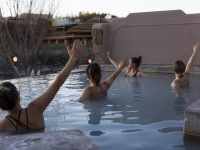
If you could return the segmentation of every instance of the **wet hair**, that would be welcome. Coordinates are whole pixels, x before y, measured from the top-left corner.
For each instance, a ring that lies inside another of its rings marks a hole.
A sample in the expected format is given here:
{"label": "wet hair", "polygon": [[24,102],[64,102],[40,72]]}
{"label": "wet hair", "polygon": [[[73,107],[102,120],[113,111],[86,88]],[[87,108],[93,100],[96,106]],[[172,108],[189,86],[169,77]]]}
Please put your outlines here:
{"label": "wet hair", "polygon": [[5,110],[11,110],[16,105],[19,93],[18,93],[17,89],[14,84],[13,84],[9,82],[4,82],[0,84],[0,109]]}
{"label": "wet hair", "polygon": [[100,81],[102,76],[101,71],[101,69],[98,63],[92,63],[91,65],[90,63],[86,69],[86,72],[89,79],[97,86],[101,85],[100,84]]}
{"label": "wet hair", "polygon": [[131,60],[134,65],[135,62],[135,67],[137,68],[141,65],[139,64],[143,62],[141,62],[142,58],[143,57],[139,56],[137,57],[132,57]]}
{"label": "wet hair", "polygon": [[184,63],[180,60],[177,60],[174,65],[174,72],[177,73],[179,78],[183,77],[183,73],[185,72],[186,67]]}

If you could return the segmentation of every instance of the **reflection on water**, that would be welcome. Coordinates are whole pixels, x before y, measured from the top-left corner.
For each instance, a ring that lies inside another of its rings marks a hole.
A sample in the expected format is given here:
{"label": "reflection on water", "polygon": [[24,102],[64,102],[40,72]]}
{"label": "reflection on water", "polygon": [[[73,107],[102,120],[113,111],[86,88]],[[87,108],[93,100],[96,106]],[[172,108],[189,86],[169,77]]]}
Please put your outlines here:
{"label": "reflection on water", "polygon": [[92,136],[101,136],[99,135],[105,134],[105,132],[99,131],[91,131],[90,134]]}
{"label": "reflection on water", "polygon": [[95,124],[100,124],[100,120],[102,119],[102,116],[105,116],[105,112],[107,109],[106,110],[107,105],[112,104],[112,102],[108,100],[104,99],[102,99],[98,101],[94,101],[90,102],[90,101],[85,102],[83,108],[87,110],[88,110],[89,114],[88,119],[88,124],[92,124],[97,125]]}
{"label": "reflection on water", "polygon": [[[198,147],[199,139],[195,140],[186,138],[183,138],[183,128],[184,112],[188,105],[199,98],[200,82],[199,76],[192,76],[191,78],[190,87],[174,89],[172,89],[170,85],[174,77],[173,75],[153,74],[148,77],[142,78],[138,78],[124,77],[124,74],[120,74],[118,78],[113,83],[109,90],[107,98],[96,101],[89,101],[82,103],[76,102],[85,87],[90,84],[84,74],[71,74],[44,113],[46,127],[45,132],[50,131],[54,131],[76,129],[80,129],[101,149],[128,149],[155,150],[160,149],[165,150],[174,149],[189,150],[194,147]],[[39,95],[52,83],[56,76],[56,74],[35,77],[33,78],[26,78],[18,80],[12,80],[17,86],[20,91],[22,107],[26,107],[28,103]],[[103,73],[103,80],[107,79],[111,73]],[[1,119],[5,114],[5,112],[1,112],[0,115]]]}
{"label": "reflection on water", "polygon": [[185,136],[183,137],[185,148],[187,150],[200,150],[200,138],[189,136]]}
{"label": "reflection on water", "polygon": [[174,110],[175,110],[177,114],[183,114],[186,108],[185,107],[186,105],[185,104],[189,102],[190,92],[190,88],[188,87],[183,87],[179,88],[172,88],[172,92],[173,92],[175,97],[174,102]]}
{"label": "reflection on water", "polygon": [[126,81],[128,85],[128,89],[130,97],[130,101],[140,101],[142,97],[141,98],[142,94],[141,91],[141,87],[140,83],[139,78],[135,77],[128,77],[127,76]]}

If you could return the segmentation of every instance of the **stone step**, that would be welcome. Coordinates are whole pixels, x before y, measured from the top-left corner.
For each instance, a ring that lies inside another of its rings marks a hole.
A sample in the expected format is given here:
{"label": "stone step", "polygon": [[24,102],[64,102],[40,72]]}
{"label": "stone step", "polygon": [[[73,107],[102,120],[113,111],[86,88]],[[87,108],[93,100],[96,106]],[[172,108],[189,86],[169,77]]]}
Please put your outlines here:
{"label": "stone step", "polygon": [[98,147],[90,141],[90,139],[84,135],[82,131],[78,130],[69,130],[67,131],[62,131],[50,132],[38,133],[26,134],[22,134],[7,136],[0,136],[0,149],[5,150],[35,150],[39,149],[44,150],[56,150],[54,149],[67,150],[65,149],[73,150],[77,149],[78,150],[98,150]]}
{"label": "stone step", "polygon": [[184,123],[183,132],[185,135],[189,135],[196,136],[200,137],[200,99],[198,99],[198,100],[188,106],[188,108],[185,112],[185,113],[184,117],[185,115]]}

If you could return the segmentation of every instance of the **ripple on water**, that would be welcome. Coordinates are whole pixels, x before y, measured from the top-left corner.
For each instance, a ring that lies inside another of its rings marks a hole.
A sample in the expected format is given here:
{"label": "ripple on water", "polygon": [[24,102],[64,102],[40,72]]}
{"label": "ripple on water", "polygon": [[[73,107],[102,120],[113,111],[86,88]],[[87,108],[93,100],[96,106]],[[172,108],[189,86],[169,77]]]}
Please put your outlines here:
{"label": "ripple on water", "polygon": [[[125,149],[158,150],[160,149],[165,150],[184,149],[189,150],[192,148],[197,148],[200,141],[183,137],[182,129],[183,127],[184,111],[190,103],[199,98],[200,82],[199,76],[191,76],[190,84],[190,88],[172,89],[170,86],[171,81],[174,79],[174,75],[152,74],[145,78],[128,78],[121,74],[119,76],[113,83],[109,90],[107,98],[92,102],[88,101],[84,103],[75,102],[81,94],[85,86],[90,85],[84,74],[71,74],[64,84],[60,89],[53,100],[47,108],[44,113],[46,127],[45,131],[55,131],[62,130],[79,129],[83,131],[85,135],[89,137],[100,149]],[[57,74],[41,76],[31,78],[16,79],[12,80],[17,86],[21,95],[21,103],[23,107],[26,107],[28,103],[42,93],[55,79]],[[104,72],[102,78],[103,81],[112,74]],[[1,111],[0,115],[1,119],[5,114],[5,112]]]}

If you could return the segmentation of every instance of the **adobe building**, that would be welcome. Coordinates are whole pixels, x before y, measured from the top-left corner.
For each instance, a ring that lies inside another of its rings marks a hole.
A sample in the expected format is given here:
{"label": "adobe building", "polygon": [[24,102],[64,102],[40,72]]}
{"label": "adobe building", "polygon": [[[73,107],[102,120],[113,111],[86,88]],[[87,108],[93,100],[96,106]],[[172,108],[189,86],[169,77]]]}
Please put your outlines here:
{"label": "adobe building", "polygon": [[100,19],[99,17],[93,17],[93,18],[87,21],[82,23],[74,22],[67,18],[65,19],[54,19],[52,22],[52,26],[47,29],[46,35],[43,39],[43,44],[42,42],[41,47],[40,54],[46,54],[51,55],[55,58],[62,59],[62,57],[66,57],[65,58],[69,57],[66,51],[66,46],[72,46],[73,42],[75,39],[79,39],[83,41],[84,47],[84,51],[83,51],[80,59],[82,59],[82,64],[87,63],[88,58],[93,58],[92,47],[93,47],[92,38],[92,27],[94,23],[100,23],[98,22],[106,23],[108,22],[104,19]]}
{"label": "adobe building", "polygon": [[[105,64],[110,63],[106,56],[106,51],[110,52],[111,56],[114,60],[119,61],[123,59],[123,58],[138,57],[139,55],[143,57],[142,64],[152,64],[156,65],[165,64],[173,64],[177,60],[183,60],[186,64],[193,51],[193,45],[200,41],[200,14],[186,14],[181,10],[173,10],[171,11],[159,11],[155,12],[133,13],[129,14],[126,18],[117,18],[106,24],[104,23],[97,23],[93,25],[93,52],[95,55],[95,60],[100,63]],[[200,65],[200,59],[196,59],[194,62],[194,65]],[[200,54],[198,54],[196,58],[200,58]]]}

